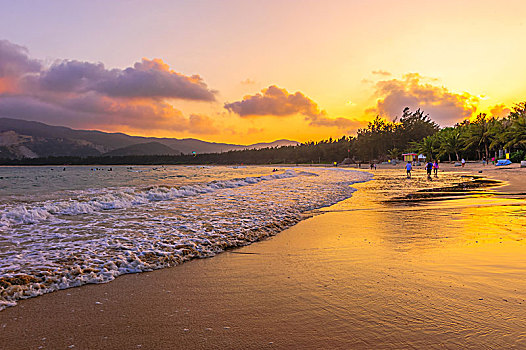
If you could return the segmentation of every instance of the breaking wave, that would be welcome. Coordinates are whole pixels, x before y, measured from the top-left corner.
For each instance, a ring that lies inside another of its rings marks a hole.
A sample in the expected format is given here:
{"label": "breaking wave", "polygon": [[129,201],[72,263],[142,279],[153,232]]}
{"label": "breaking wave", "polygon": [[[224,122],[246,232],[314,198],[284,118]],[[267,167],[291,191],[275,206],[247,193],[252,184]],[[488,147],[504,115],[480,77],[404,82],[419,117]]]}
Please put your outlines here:
{"label": "breaking wave", "polygon": [[[371,175],[361,172],[336,169],[308,168],[221,180],[175,186],[160,182],[147,187],[130,187],[75,190],[62,195],[60,200],[48,200],[14,204],[2,204],[0,222],[0,309],[17,304],[17,300],[31,297],[61,289],[92,283],[102,283],[110,281],[122,274],[147,271],[177,265],[194,258],[210,257],[229,248],[242,246],[276,234],[300,221],[306,212],[334,204],[353,195],[351,184],[369,180]],[[209,170],[217,172],[216,178],[220,178],[221,168]]]}

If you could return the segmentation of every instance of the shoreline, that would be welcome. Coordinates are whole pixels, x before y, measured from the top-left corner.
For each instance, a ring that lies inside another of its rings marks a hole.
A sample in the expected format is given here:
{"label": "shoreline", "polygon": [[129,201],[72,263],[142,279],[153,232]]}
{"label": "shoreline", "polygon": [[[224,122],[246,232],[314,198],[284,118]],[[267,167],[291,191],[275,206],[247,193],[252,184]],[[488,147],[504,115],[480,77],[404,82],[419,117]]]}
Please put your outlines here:
{"label": "shoreline", "polygon": [[[316,339],[337,348],[348,348],[349,343],[356,348],[367,348],[376,345],[386,348],[392,348],[378,339],[369,343],[359,338],[359,326],[354,327],[353,340],[339,333],[342,324],[331,330],[339,334],[334,340],[309,319],[327,322],[331,317],[319,310],[332,306],[321,301],[319,309],[311,307],[325,298],[334,301],[323,287],[332,285],[334,280],[342,279],[340,289],[334,287],[332,292],[337,294],[351,287],[373,287],[367,276],[360,276],[359,282],[347,281],[341,271],[333,271],[331,265],[325,265],[325,254],[315,255],[314,263],[328,268],[314,281],[306,274],[294,277],[309,266],[311,258],[301,250],[308,247],[316,252],[334,246],[344,231],[357,246],[370,249],[363,241],[354,239],[357,227],[349,218],[360,218],[353,210],[372,187],[370,183],[376,181],[384,182],[400,170],[390,165],[388,170],[380,168],[369,172],[376,175],[372,181],[352,185],[359,189],[351,198],[320,211],[325,215],[317,215],[301,222],[269,239],[217,255],[212,259],[198,259],[173,267],[144,273],[121,276],[110,283],[63,290],[21,301],[19,305],[0,312],[0,326],[6,337],[5,344],[23,349],[28,348],[91,348],[161,348],[179,346],[189,348],[286,348],[292,345],[312,346],[308,339]],[[502,172],[498,169],[491,171],[474,167],[460,170],[470,176],[484,176],[505,181],[505,185],[493,188],[500,193],[509,193],[512,188],[512,197],[522,197],[526,189],[523,169]],[[317,297],[306,304],[300,300],[314,291]],[[363,262],[350,254],[349,258],[358,265]],[[385,267],[380,272],[368,265],[376,274],[391,270]],[[332,265],[341,263],[338,257],[333,256]],[[375,242],[372,230],[366,240]],[[457,171],[444,166],[441,171]],[[366,208],[375,210],[374,203]],[[345,313],[336,317],[351,317]],[[302,340],[304,331],[308,336]],[[289,292],[283,294],[280,288]]]}
{"label": "shoreline", "polygon": [[[69,252],[69,260],[54,269],[60,273],[50,274],[38,272],[34,273],[15,273],[11,271],[0,279],[0,286],[2,293],[0,301],[0,311],[7,307],[15,306],[17,301],[40,296],[48,293],[89,284],[97,284],[110,282],[119,276],[131,273],[146,272],[176,266],[196,258],[211,257],[225,250],[242,247],[275,235],[308,217],[310,212],[333,204],[350,197],[353,191],[347,187],[337,182],[338,191],[333,190],[332,195],[324,199],[311,201],[307,206],[292,207],[286,214],[280,208],[268,213],[262,224],[258,225],[261,220],[256,220],[254,225],[246,228],[245,222],[240,223],[246,230],[239,231],[234,224],[229,235],[205,234],[199,235],[199,231],[189,231],[195,235],[187,234],[181,239],[174,241],[172,237],[168,237],[170,249],[155,250],[158,246],[150,246],[154,253],[146,248],[144,256],[141,250],[135,250],[127,257],[113,255],[114,260],[108,258],[105,265],[73,264],[81,260],[75,252]],[[283,168],[284,172],[252,178],[241,178],[233,186],[227,181],[227,187],[238,187],[266,180],[296,177],[308,173]],[[357,183],[370,180],[371,175],[355,171],[349,180],[346,175],[340,175],[339,180],[349,184]],[[242,201],[237,200],[238,203],[251,203],[250,197],[243,197]],[[163,241],[167,238],[152,235],[150,239]],[[298,188],[305,188],[300,186],[291,188],[292,192],[299,193]],[[284,198],[287,193],[286,187],[279,195]],[[212,182],[205,185],[212,184],[213,189],[217,189],[217,183]],[[236,223],[236,216],[227,221]],[[265,197],[259,197],[259,203],[263,202]],[[49,250],[55,250],[56,246],[51,245]],[[250,218],[249,212],[242,220]],[[90,260],[91,256],[86,254],[86,261]],[[141,241],[136,239],[135,244],[140,245]],[[19,264],[26,264],[22,259]],[[327,185],[331,181],[325,179]],[[293,199],[289,203],[297,203]],[[215,230],[221,227],[217,224]],[[72,262],[73,269],[68,263]],[[61,280],[56,279],[57,274]],[[312,196],[311,200],[318,197]],[[67,246],[60,250],[66,250]]]}

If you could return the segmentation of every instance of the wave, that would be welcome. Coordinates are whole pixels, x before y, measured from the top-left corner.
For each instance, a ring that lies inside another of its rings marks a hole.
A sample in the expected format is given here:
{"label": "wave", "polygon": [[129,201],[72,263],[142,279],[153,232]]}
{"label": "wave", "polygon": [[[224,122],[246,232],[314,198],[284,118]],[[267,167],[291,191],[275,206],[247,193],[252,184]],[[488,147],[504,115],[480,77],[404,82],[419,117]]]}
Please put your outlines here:
{"label": "wave", "polygon": [[[3,212],[0,217],[0,228],[18,224],[34,224],[44,220],[50,220],[59,215],[73,215],[92,214],[98,211],[129,208],[134,206],[147,204],[153,202],[173,200],[179,198],[214,192],[222,189],[239,187],[256,184],[262,181],[269,181],[290,178],[309,174],[304,172],[299,173],[293,170],[288,170],[282,173],[255,177],[249,177],[218,181],[213,181],[205,184],[187,185],[176,187],[153,186],[146,189],[123,188],[115,190],[105,190],[92,198],[94,191],[82,191],[77,198],[59,201],[50,201],[42,203],[33,203],[29,205],[18,205],[13,207],[7,206],[3,208]],[[85,198],[85,192],[90,192],[89,198]]]}
{"label": "wave", "polygon": [[[54,291],[86,284],[108,282],[123,274],[147,271],[173,266],[195,258],[211,257],[227,249],[242,246],[276,234],[305,218],[305,212],[328,206],[350,197],[355,190],[349,186],[354,183],[368,181],[372,176],[363,172],[309,169],[222,181],[214,181],[200,185],[188,185],[175,188],[156,186],[140,189],[117,189],[105,191],[84,191],[86,196],[93,196],[90,200],[74,199],[42,203],[32,206],[16,206],[2,214],[2,222],[19,224],[0,231],[4,251],[0,263],[0,309],[15,305],[16,301]],[[114,209],[135,207],[132,210],[110,211]]]}

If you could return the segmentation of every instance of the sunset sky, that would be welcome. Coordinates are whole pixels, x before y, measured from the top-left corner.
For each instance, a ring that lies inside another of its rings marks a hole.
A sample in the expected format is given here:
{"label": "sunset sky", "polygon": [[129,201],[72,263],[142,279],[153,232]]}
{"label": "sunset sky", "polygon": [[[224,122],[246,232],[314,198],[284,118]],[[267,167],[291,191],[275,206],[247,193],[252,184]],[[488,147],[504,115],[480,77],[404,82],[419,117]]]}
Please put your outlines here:
{"label": "sunset sky", "polygon": [[352,134],[377,115],[389,118],[399,116],[404,107],[421,108],[443,127],[481,112],[501,116],[515,103],[526,100],[526,47],[524,43],[526,36],[526,3],[522,1],[364,1],[224,1],[0,1],[0,116],[39,121],[76,128],[124,132],[135,135],[197,138],[210,141],[246,144],[285,139],[304,141]]}

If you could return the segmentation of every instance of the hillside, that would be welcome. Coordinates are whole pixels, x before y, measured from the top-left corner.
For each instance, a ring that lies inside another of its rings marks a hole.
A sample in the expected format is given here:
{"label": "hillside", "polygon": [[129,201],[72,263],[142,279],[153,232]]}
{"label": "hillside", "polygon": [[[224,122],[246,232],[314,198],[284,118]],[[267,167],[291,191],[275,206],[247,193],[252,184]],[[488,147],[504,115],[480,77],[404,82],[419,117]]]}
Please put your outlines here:
{"label": "hillside", "polygon": [[[131,136],[121,133],[109,133],[93,130],[77,130],[66,127],[48,125],[40,122],[6,118],[0,118],[0,158],[31,158],[53,156],[96,156],[106,154],[110,155],[112,151],[124,152],[128,155],[154,155],[150,152],[170,152],[160,154],[168,154],[217,153],[233,150],[256,149],[286,145],[294,145],[298,142],[287,140],[280,140],[269,143],[261,143],[250,145],[240,145],[208,142],[190,138],[184,139]],[[129,147],[135,145],[143,145],[135,147]]]}
{"label": "hillside", "polygon": [[158,155],[180,155],[181,152],[173,149],[161,143],[157,142],[147,142],[149,143],[144,143],[132,145],[117,149],[111,151],[104,154],[104,156],[122,156],[139,155],[143,156]]}

